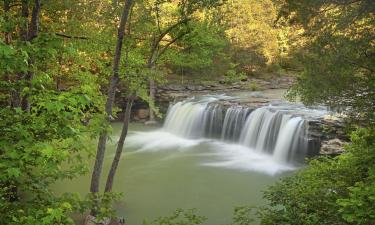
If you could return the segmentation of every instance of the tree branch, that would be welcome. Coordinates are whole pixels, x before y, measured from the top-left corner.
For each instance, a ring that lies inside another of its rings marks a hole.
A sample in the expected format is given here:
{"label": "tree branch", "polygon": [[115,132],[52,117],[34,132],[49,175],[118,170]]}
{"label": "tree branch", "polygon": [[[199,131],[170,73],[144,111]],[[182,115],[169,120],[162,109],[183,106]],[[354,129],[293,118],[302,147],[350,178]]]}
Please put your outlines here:
{"label": "tree branch", "polygon": [[163,55],[170,46],[174,43],[179,40],[183,37],[189,33],[189,31],[188,31],[180,33],[177,37],[176,37],[169,42],[169,43],[162,47],[159,53],[153,62],[154,63],[159,59],[161,55]]}
{"label": "tree branch", "polygon": [[165,29],[165,31],[160,34],[159,37],[156,42],[157,44],[160,43],[161,40],[169,33],[174,29],[179,26],[179,25],[184,24],[191,20],[191,18],[185,18],[181,20],[176,23]]}
{"label": "tree branch", "polygon": [[75,39],[79,39],[86,40],[90,39],[88,37],[80,36],[74,36],[61,33],[55,33],[56,36],[59,36],[64,38]]}
{"label": "tree branch", "polygon": [[[181,20],[170,26],[163,31],[158,37],[158,38],[153,41],[153,44],[151,49],[150,56],[149,60],[148,67],[152,66],[153,63],[156,62],[158,57],[157,56],[154,60],[154,55],[157,50],[158,50],[160,42],[162,41],[164,37],[174,29],[182,24],[187,23],[192,18],[185,18]],[[176,41],[175,39],[174,43]]]}

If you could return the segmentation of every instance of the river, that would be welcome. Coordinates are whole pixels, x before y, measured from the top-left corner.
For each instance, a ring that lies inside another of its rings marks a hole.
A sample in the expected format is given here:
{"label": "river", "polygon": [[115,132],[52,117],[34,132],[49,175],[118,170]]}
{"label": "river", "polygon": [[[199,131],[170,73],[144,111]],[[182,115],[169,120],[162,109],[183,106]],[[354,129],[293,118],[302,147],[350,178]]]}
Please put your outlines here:
{"label": "river", "polygon": [[[305,108],[300,105],[280,104],[267,106],[254,110],[249,110],[240,106],[231,107],[225,112],[215,103],[227,97],[222,95],[195,98],[182,102],[177,103],[170,109],[163,128],[151,128],[139,123],[130,123],[129,133],[115,179],[114,191],[125,193],[123,199],[115,205],[118,215],[125,217],[128,225],[141,225],[143,220],[151,220],[161,216],[171,215],[178,208],[188,209],[195,208],[199,214],[208,218],[205,224],[210,225],[218,225],[228,223],[232,220],[234,206],[260,206],[266,203],[261,194],[270,185],[274,184],[280,177],[288,175],[298,168],[293,161],[307,152],[308,135],[304,116],[323,115],[326,111]],[[89,189],[90,174],[73,180],[60,182],[54,185],[55,193],[76,192],[85,195]],[[105,179],[113,158],[116,142],[120,134],[121,123],[112,123],[113,130],[106,154],[103,175]]]}

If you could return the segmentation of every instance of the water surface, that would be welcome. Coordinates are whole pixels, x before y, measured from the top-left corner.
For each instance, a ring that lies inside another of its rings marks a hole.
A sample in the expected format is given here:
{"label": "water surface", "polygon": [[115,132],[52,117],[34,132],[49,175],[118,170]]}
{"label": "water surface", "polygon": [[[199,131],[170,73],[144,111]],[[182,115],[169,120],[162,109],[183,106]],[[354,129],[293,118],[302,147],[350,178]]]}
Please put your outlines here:
{"label": "water surface", "polygon": [[[150,128],[144,126],[140,124],[130,124],[130,131],[115,179],[114,190],[124,193],[123,201],[115,204],[118,214],[127,218],[127,225],[140,225],[144,219],[152,219],[162,216],[169,215],[177,208],[191,209],[196,208],[200,214],[208,217],[207,225],[223,224],[231,221],[234,207],[245,205],[259,206],[266,202],[262,198],[262,191],[279,179],[285,172],[294,168],[284,165],[280,165],[272,161],[269,156],[250,151],[242,146],[204,139],[190,140],[178,137],[158,130],[149,132]],[[66,181],[56,184],[54,188],[56,192],[77,192],[85,195],[89,188],[90,174],[71,181]],[[113,123],[113,142],[109,142],[105,160],[103,177],[105,178],[114,154],[115,143],[119,135],[121,124]]]}

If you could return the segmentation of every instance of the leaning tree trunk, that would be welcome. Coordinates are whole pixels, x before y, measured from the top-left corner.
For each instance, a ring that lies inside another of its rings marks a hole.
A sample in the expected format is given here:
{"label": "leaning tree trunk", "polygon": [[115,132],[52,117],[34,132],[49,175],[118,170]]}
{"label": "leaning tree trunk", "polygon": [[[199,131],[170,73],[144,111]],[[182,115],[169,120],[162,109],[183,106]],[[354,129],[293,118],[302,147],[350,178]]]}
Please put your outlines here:
{"label": "leaning tree trunk", "polygon": [[[115,93],[116,87],[119,81],[119,67],[124,36],[125,32],[125,28],[128,18],[130,10],[132,4],[132,0],[125,0],[125,4],[118,29],[118,35],[113,64],[113,74],[110,81],[110,86],[108,91],[106,104],[105,109],[107,116],[108,123],[112,115],[112,110],[115,98]],[[108,135],[107,131],[103,131],[100,135],[97,148],[97,152],[93,171],[91,181],[90,192],[96,195],[99,191],[99,185],[102,169],[106,147],[106,144]],[[98,201],[97,196],[94,196],[96,207],[99,202]],[[91,214],[95,216],[97,212],[92,208]]]}
{"label": "leaning tree trunk", "polygon": [[129,124],[131,111],[133,102],[135,96],[131,95],[128,100],[126,107],[125,112],[122,131],[118,142],[115,154],[115,156],[112,163],[111,168],[108,175],[106,184],[105,188],[105,192],[110,192],[112,189],[113,184],[115,175],[122,153],[125,140],[128,132],[128,128]]}
{"label": "leaning tree trunk", "polygon": [[[136,95],[130,94],[128,97],[128,99],[125,110],[125,115],[124,115],[122,131],[119,139],[117,145],[115,156],[112,162],[111,168],[107,178],[105,189],[105,192],[109,192],[112,190],[113,182],[114,184],[114,179],[120,159],[122,154],[122,150],[124,145],[125,139],[127,135],[131,112],[132,107],[135,96]],[[124,66],[127,67],[128,65],[129,47],[131,46],[127,45],[126,44],[125,51],[125,59]],[[130,37],[131,29],[131,24],[132,10],[130,10],[128,27],[127,32],[128,30],[127,36]]]}

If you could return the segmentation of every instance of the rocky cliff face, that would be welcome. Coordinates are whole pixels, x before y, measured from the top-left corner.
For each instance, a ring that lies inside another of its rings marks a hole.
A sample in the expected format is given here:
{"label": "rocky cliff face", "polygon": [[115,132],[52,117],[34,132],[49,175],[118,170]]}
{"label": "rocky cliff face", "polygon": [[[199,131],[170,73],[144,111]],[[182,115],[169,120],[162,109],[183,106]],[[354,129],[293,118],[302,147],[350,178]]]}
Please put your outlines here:
{"label": "rocky cliff face", "polygon": [[341,154],[345,152],[344,147],[349,141],[349,137],[345,132],[345,125],[342,119],[330,116],[328,116],[319,120],[315,120],[309,121],[309,134],[312,144],[315,144],[319,145],[319,152],[315,152],[309,153],[312,155],[320,155],[335,156]]}

